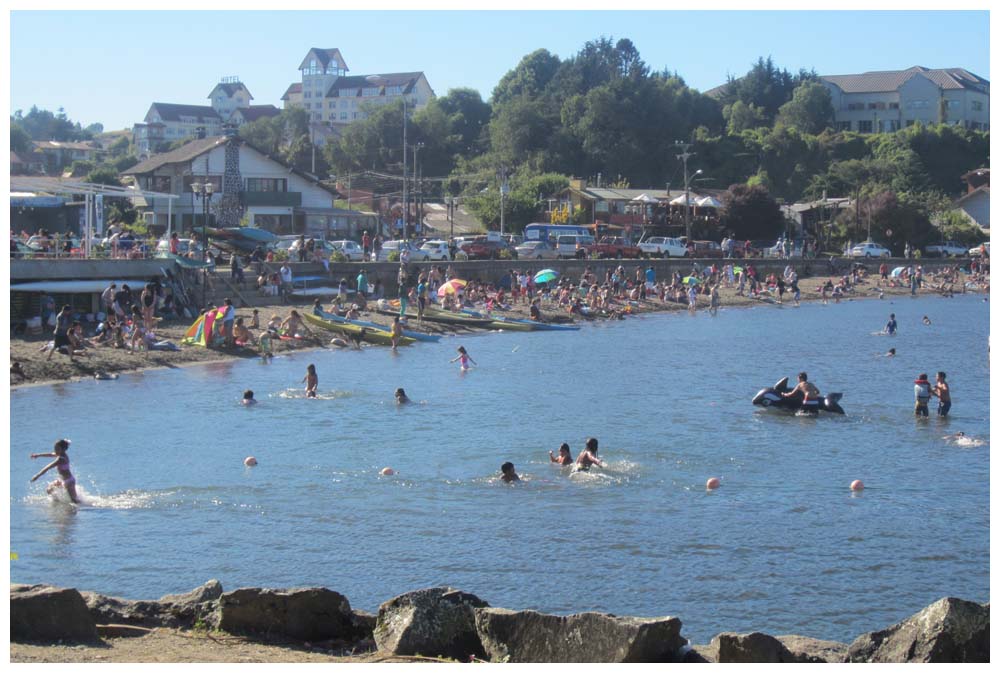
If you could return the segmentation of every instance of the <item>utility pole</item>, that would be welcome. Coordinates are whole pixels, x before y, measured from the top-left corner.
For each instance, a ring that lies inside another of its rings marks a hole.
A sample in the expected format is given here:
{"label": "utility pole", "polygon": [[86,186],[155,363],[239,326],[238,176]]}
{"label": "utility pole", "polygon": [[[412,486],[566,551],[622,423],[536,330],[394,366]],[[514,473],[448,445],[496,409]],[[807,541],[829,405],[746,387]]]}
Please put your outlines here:
{"label": "utility pole", "polygon": [[424,143],[418,142],[413,145],[414,154],[413,159],[413,199],[415,207],[415,229],[421,225],[421,216],[420,205],[418,200],[419,186],[420,188],[418,173],[418,156],[420,149],[424,148]]}
{"label": "utility pole", "polygon": [[349,211],[351,207],[351,171],[348,174],[348,190],[347,207]]}
{"label": "utility pole", "polygon": [[691,230],[690,219],[690,187],[688,174],[687,161],[689,157],[694,156],[694,153],[689,153],[688,149],[692,144],[679,141],[674,142],[675,147],[681,148],[681,154],[676,155],[676,158],[683,161],[684,173],[685,199],[685,207],[684,218],[686,237],[687,242],[690,243]]}
{"label": "utility pole", "polygon": [[508,170],[506,166],[502,165],[498,170],[498,180],[500,184],[500,236],[502,237],[504,233],[505,215],[505,199],[509,189],[507,180],[508,174]]}
{"label": "utility pole", "polygon": [[403,182],[402,192],[403,210],[402,216],[403,224],[403,238],[406,238],[408,222],[407,174],[407,127],[406,100],[404,96],[402,100],[403,108],[403,146],[402,169],[403,174],[402,178]]}

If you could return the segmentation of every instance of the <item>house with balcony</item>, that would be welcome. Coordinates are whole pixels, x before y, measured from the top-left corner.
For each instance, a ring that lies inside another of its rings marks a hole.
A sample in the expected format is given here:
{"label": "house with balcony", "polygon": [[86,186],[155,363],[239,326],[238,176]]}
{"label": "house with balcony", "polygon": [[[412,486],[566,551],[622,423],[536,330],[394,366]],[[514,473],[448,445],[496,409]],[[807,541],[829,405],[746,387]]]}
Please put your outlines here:
{"label": "house with balcony", "polygon": [[[155,155],[124,171],[121,175],[132,178],[139,187],[152,191],[181,195],[168,208],[167,199],[137,198],[133,201],[144,219],[160,234],[167,230],[169,213],[171,230],[187,234],[202,225],[205,203],[192,190],[192,183],[212,183],[213,191],[208,201],[209,223],[213,222],[225,195],[224,188],[227,168],[238,173],[240,189],[238,196],[247,224],[281,234],[305,233],[326,236],[353,236],[355,227],[372,224],[364,214],[347,214],[332,206],[338,192],[317,179],[278,160],[236,136],[213,136],[193,140],[172,151]],[[231,142],[238,144],[238,166],[226,166],[226,145]]]}
{"label": "house with balcony", "polygon": [[833,105],[835,130],[868,133],[892,132],[919,123],[927,125],[940,123],[958,125],[974,130],[989,130],[989,81],[961,68],[933,69],[915,66],[904,70],[867,72],[858,74],[822,76],[818,79],[829,91]]}
{"label": "house with balcony", "polygon": [[[435,94],[422,72],[385,73],[381,74],[348,76],[349,69],[338,49],[311,48],[299,66],[302,81],[291,84],[281,98],[285,107],[298,106],[309,112],[312,124],[318,127],[332,127],[345,126],[360,119],[365,119],[371,106],[392,104],[403,99],[413,109],[423,108]],[[314,136],[318,145],[331,134],[318,131]]]}
{"label": "house with balcony", "polygon": [[87,142],[69,142],[48,140],[46,141],[32,141],[32,149],[31,156],[26,158],[26,162],[36,167],[40,166],[43,172],[50,175],[59,175],[75,161],[81,161],[98,162],[105,153],[103,149],[95,143]]}
{"label": "house with balcony", "polygon": [[281,111],[273,105],[251,105],[252,96],[246,86],[235,76],[222,78],[209,94],[210,106],[153,102],[142,123],[133,125],[133,138],[138,158],[147,158],[162,151],[176,141],[196,136],[202,128],[206,136],[221,136],[225,124],[241,125],[264,117],[274,117]]}

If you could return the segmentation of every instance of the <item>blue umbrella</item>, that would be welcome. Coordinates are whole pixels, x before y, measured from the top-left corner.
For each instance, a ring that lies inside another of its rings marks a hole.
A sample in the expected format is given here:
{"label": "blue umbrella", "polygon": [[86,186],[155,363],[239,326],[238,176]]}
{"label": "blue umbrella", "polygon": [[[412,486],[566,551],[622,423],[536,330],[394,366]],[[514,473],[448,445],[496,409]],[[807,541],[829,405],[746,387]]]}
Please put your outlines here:
{"label": "blue umbrella", "polygon": [[558,278],[559,274],[556,270],[550,269],[543,269],[535,274],[534,279],[535,283],[547,283]]}

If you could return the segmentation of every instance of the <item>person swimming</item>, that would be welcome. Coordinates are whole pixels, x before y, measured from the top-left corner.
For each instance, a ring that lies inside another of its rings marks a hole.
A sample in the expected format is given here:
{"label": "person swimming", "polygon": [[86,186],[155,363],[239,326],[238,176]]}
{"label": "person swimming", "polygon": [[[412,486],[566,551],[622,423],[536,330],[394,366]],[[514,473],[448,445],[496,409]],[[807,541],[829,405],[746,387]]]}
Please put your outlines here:
{"label": "person swimming", "polygon": [[550,457],[550,462],[556,463],[562,466],[573,465],[573,458],[571,454],[569,445],[566,443],[562,443],[559,448],[559,454],[557,457],[550,449],[549,453]]}
{"label": "person swimming", "polygon": [[251,406],[257,403],[256,399],[254,398],[254,394],[252,390],[248,389],[244,391],[244,393],[241,402],[244,406]]}
{"label": "person swimming", "polygon": [[312,398],[317,398],[318,377],[315,366],[314,364],[309,364],[307,368],[307,373],[303,380],[306,384],[306,396]]}
{"label": "person swimming", "polygon": [[513,463],[508,461],[501,465],[501,480],[506,483],[512,483],[521,481],[515,470]]}
{"label": "person swimming", "polygon": [[70,462],[67,452],[71,442],[64,438],[56,441],[54,445],[54,453],[47,453],[31,454],[29,458],[34,459],[40,457],[55,457],[53,461],[31,478],[31,482],[35,481],[52,468],[56,468],[60,478],[48,487],[47,492],[51,494],[55,488],[61,485],[66,491],[73,503],[80,503],[76,490],[76,480],[70,469]]}
{"label": "person swimming", "polygon": [[403,388],[397,388],[395,391],[394,396],[396,404],[399,405],[405,404],[410,402],[410,400],[407,396]]}
{"label": "person swimming", "polygon": [[924,315],[922,319],[923,324],[928,325],[932,325],[931,321],[927,315]]}
{"label": "person swimming", "polygon": [[598,451],[598,439],[591,437],[586,440],[584,450],[578,455],[574,469],[576,471],[588,471],[592,465],[596,465],[600,467],[604,467],[604,463],[597,457]]}
{"label": "person swimming", "polygon": [[887,357],[894,357],[896,354],[896,349],[894,348],[890,348],[888,352],[884,355]]}
{"label": "person swimming", "polygon": [[478,366],[476,362],[469,356],[464,346],[459,346],[457,352],[460,354],[456,357],[449,361],[453,363],[457,361],[461,361],[461,370],[466,372],[469,368],[469,361],[474,365]]}

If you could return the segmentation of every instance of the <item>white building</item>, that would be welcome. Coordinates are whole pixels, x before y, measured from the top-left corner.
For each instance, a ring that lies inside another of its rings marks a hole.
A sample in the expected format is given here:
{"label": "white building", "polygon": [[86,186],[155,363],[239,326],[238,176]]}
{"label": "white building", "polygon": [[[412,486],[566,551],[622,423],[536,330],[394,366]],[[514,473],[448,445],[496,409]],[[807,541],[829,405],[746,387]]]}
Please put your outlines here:
{"label": "white building", "polygon": [[389,73],[363,76],[347,76],[349,69],[338,49],[311,48],[300,65],[301,81],[291,84],[282,97],[285,107],[298,106],[309,112],[313,124],[334,127],[345,125],[367,117],[366,108],[371,105],[382,105],[404,100],[415,109],[423,108],[435,94],[422,72]]}
{"label": "white building", "polygon": [[181,139],[198,136],[199,129],[204,129],[204,135],[217,136],[223,134],[223,126],[229,123],[240,125],[264,117],[277,116],[281,111],[273,105],[251,105],[252,95],[238,77],[223,77],[209,94],[210,105],[191,105],[153,102],[142,123],[136,123],[133,128],[133,138],[138,158],[148,158],[167,145]]}
{"label": "white building", "polygon": [[973,130],[989,130],[989,81],[961,68],[933,69],[915,66],[905,70],[893,71],[878,71],[847,75],[821,76],[820,81],[830,92],[834,110],[835,129],[865,133],[892,132],[919,122],[927,125],[942,123],[960,125]]}
{"label": "white building", "polygon": [[[240,200],[250,225],[285,234],[331,230],[349,236],[350,223],[333,206],[337,191],[319,182],[315,177],[279,162],[241,139],[224,137],[198,138],[173,151],[156,155],[123,172],[123,176],[132,176],[140,188],[180,195],[181,199],[175,199],[170,209],[173,219],[172,230],[184,233],[201,226],[204,210],[202,199],[193,193],[191,186],[194,182],[213,184],[214,191],[209,201],[210,223],[214,219],[212,215],[222,201],[225,172],[226,143],[231,140],[239,145]],[[136,199],[136,205],[148,222],[160,231],[167,230],[168,200]]]}

